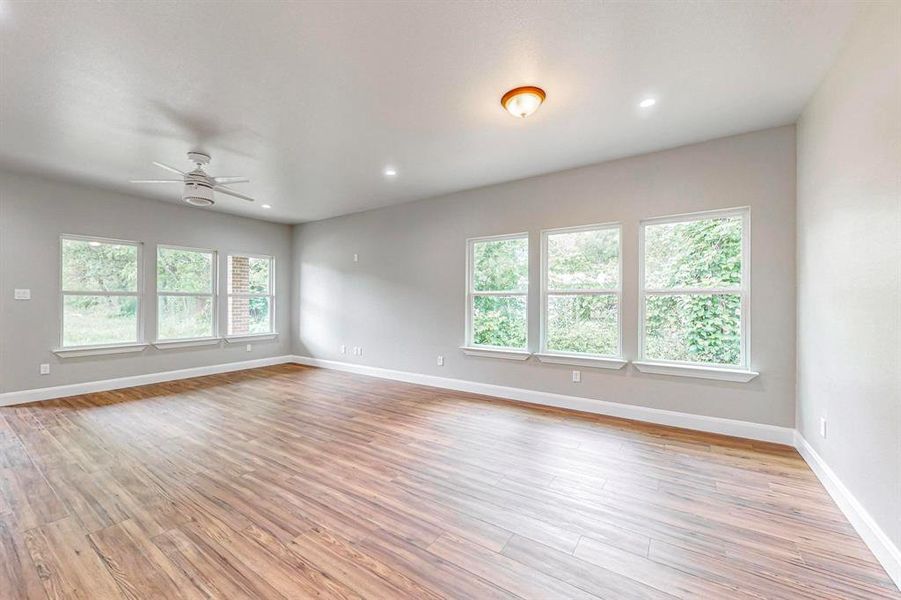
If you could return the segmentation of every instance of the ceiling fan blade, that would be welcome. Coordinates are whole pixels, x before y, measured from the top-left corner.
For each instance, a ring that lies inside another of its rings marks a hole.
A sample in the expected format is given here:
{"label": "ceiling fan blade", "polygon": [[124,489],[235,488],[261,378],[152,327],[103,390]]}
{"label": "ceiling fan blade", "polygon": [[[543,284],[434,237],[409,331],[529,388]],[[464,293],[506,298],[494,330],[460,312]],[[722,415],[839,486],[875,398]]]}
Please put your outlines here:
{"label": "ceiling fan blade", "polygon": [[254,202],[254,198],[247,196],[229,188],[223,185],[215,185],[213,189],[216,191],[239,198],[247,201]]}
{"label": "ceiling fan blade", "polygon": [[186,173],[175,168],[159,162],[153,160],[153,164],[159,167],[172,172],[182,175],[186,175]]}
{"label": "ceiling fan blade", "polygon": [[185,182],[182,180],[167,180],[151,179],[146,180],[130,180],[130,183],[136,183],[145,184],[149,183],[153,184],[162,183],[177,183],[182,184]]}
{"label": "ceiling fan blade", "polygon": [[218,184],[246,183],[251,181],[249,178],[243,177],[230,177],[216,176],[218,177],[213,177],[214,181]]}

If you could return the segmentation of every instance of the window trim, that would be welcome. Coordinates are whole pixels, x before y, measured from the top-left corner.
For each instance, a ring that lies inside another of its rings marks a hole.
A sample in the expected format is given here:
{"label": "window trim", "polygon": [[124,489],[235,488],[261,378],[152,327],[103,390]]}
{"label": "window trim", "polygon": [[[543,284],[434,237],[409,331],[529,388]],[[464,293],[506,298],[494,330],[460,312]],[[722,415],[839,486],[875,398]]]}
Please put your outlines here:
{"label": "window trim", "polygon": [[[221,277],[225,292],[221,310],[225,311],[225,325],[223,338],[229,341],[241,338],[246,338],[270,336],[277,336],[278,332],[276,328],[276,259],[274,255],[236,251],[228,251],[225,255],[225,277]],[[229,288],[229,258],[236,256],[249,258],[264,259],[269,260],[269,294],[249,293],[230,293]],[[244,334],[230,334],[230,322],[229,299],[233,297],[243,298],[264,297],[269,297],[269,320],[270,326],[268,331],[264,332]]]}
{"label": "window trim", "polygon": [[[213,249],[194,247],[172,244],[157,244],[156,249],[154,267],[155,278],[156,326],[155,339],[152,343],[155,347],[162,349],[206,345],[221,339],[219,329],[219,290],[218,286],[220,269],[218,251]],[[159,279],[159,253],[160,249],[167,249],[202,253],[211,255],[211,292],[206,294],[190,292],[166,292],[160,290]],[[212,323],[212,335],[208,336],[184,338],[160,338],[160,300],[161,296],[184,297],[211,297]]]}
{"label": "window trim", "polygon": [[[466,238],[466,277],[465,300],[465,341],[461,348],[466,354],[476,356],[502,358],[511,358],[515,360],[523,360],[529,357],[530,338],[529,333],[529,288],[531,281],[531,246],[528,232]],[[527,286],[525,292],[493,291],[481,291],[477,292],[473,289],[474,251],[475,244],[480,242],[513,240],[516,239],[525,239],[527,243]],[[526,339],[524,347],[508,347],[484,345],[474,343],[473,326],[473,304],[475,296],[514,296],[524,298],[526,315]]]}
{"label": "window trim", "polygon": [[[59,238],[58,255],[58,281],[59,287],[58,304],[58,347],[52,351],[62,357],[70,357],[141,351],[149,345],[145,342],[145,330],[144,307],[145,292],[143,253],[144,242],[79,234],[61,234]],[[96,242],[101,244],[134,246],[136,250],[136,290],[127,292],[75,291],[63,289],[63,244],[65,240]],[[79,345],[65,345],[65,324],[64,320],[65,306],[66,295],[79,296],[136,297],[136,336],[134,341],[114,343]]]}
{"label": "window trim", "polygon": [[[710,210],[643,219],[639,222],[638,317],[638,360],[633,362],[640,371],[650,373],[701,377],[705,374],[728,373],[745,373],[755,377],[758,373],[751,371],[750,350],[750,337],[751,318],[750,311],[751,253],[750,206]],[[735,216],[742,217],[742,239],[741,252],[742,276],[739,288],[684,288],[662,289],[645,287],[645,232],[647,226],[674,223],[682,223]],[[647,357],[645,351],[646,298],[650,295],[711,295],[740,294],[740,364],[728,364],[667,360]],[[730,380],[743,381],[739,378]],[[721,377],[704,377],[718,379]]]}
{"label": "window trim", "polygon": [[[540,300],[539,351],[537,355],[542,362],[580,366],[620,369],[627,363],[623,358],[623,233],[622,222],[617,221],[540,230],[541,247]],[[610,289],[590,289],[549,291],[548,286],[548,239],[550,235],[591,231],[600,231],[609,229],[618,231],[618,286]],[[547,349],[548,295],[581,295],[615,296],[617,300],[618,341],[616,355],[611,355],[557,351]]]}

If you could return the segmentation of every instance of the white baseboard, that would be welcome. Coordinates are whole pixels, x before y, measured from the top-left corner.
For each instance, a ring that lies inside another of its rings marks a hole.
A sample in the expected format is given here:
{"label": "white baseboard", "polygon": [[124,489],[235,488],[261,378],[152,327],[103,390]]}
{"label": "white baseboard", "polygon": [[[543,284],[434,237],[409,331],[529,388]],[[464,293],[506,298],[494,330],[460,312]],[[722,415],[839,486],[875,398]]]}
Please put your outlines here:
{"label": "white baseboard", "polygon": [[890,539],[846,486],[842,482],[837,475],[799,432],[795,430],[795,447],[811,468],[832,498],[897,586],[901,590],[901,550]]}
{"label": "white baseboard", "polygon": [[4,393],[0,394],[0,406],[7,406],[31,402],[124,388],[235,371],[293,362],[295,357],[289,355],[279,356],[183,369],[81,383]]}
{"label": "white baseboard", "polygon": [[337,361],[318,359],[302,356],[293,356],[296,363],[338,370],[423,385],[492,396],[534,404],[575,410],[585,412],[738,437],[756,440],[779,443],[791,446],[794,442],[794,429],[790,428],[708,416],[698,415],[553,393],[476,382],[381,368]]}

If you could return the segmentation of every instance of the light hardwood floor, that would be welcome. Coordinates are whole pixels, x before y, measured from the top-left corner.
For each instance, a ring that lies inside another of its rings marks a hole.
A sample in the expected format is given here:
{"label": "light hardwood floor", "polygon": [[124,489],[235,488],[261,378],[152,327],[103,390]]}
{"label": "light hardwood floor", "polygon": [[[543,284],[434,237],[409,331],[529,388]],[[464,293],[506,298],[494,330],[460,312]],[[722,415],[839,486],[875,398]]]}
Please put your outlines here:
{"label": "light hardwood floor", "polygon": [[708,598],[901,598],[889,579],[799,456],[789,448],[581,414],[534,408],[472,395],[292,365],[260,369],[0,409],[0,597],[5,598],[383,598]]}

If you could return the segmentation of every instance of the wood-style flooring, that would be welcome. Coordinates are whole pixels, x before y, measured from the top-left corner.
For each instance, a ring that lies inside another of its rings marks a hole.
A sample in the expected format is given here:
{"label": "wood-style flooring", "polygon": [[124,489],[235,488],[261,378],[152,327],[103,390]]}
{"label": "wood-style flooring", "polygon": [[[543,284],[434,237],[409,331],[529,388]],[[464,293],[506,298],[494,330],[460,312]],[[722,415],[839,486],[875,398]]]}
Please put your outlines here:
{"label": "wood-style flooring", "polygon": [[797,453],[789,448],[607,418],[535,408],[473,395],[293,365],[273,367],[0,409],[0,598],[256,598],[528,598],[551,599],[791,598],[846,599],[901,598],[900,594]]}

